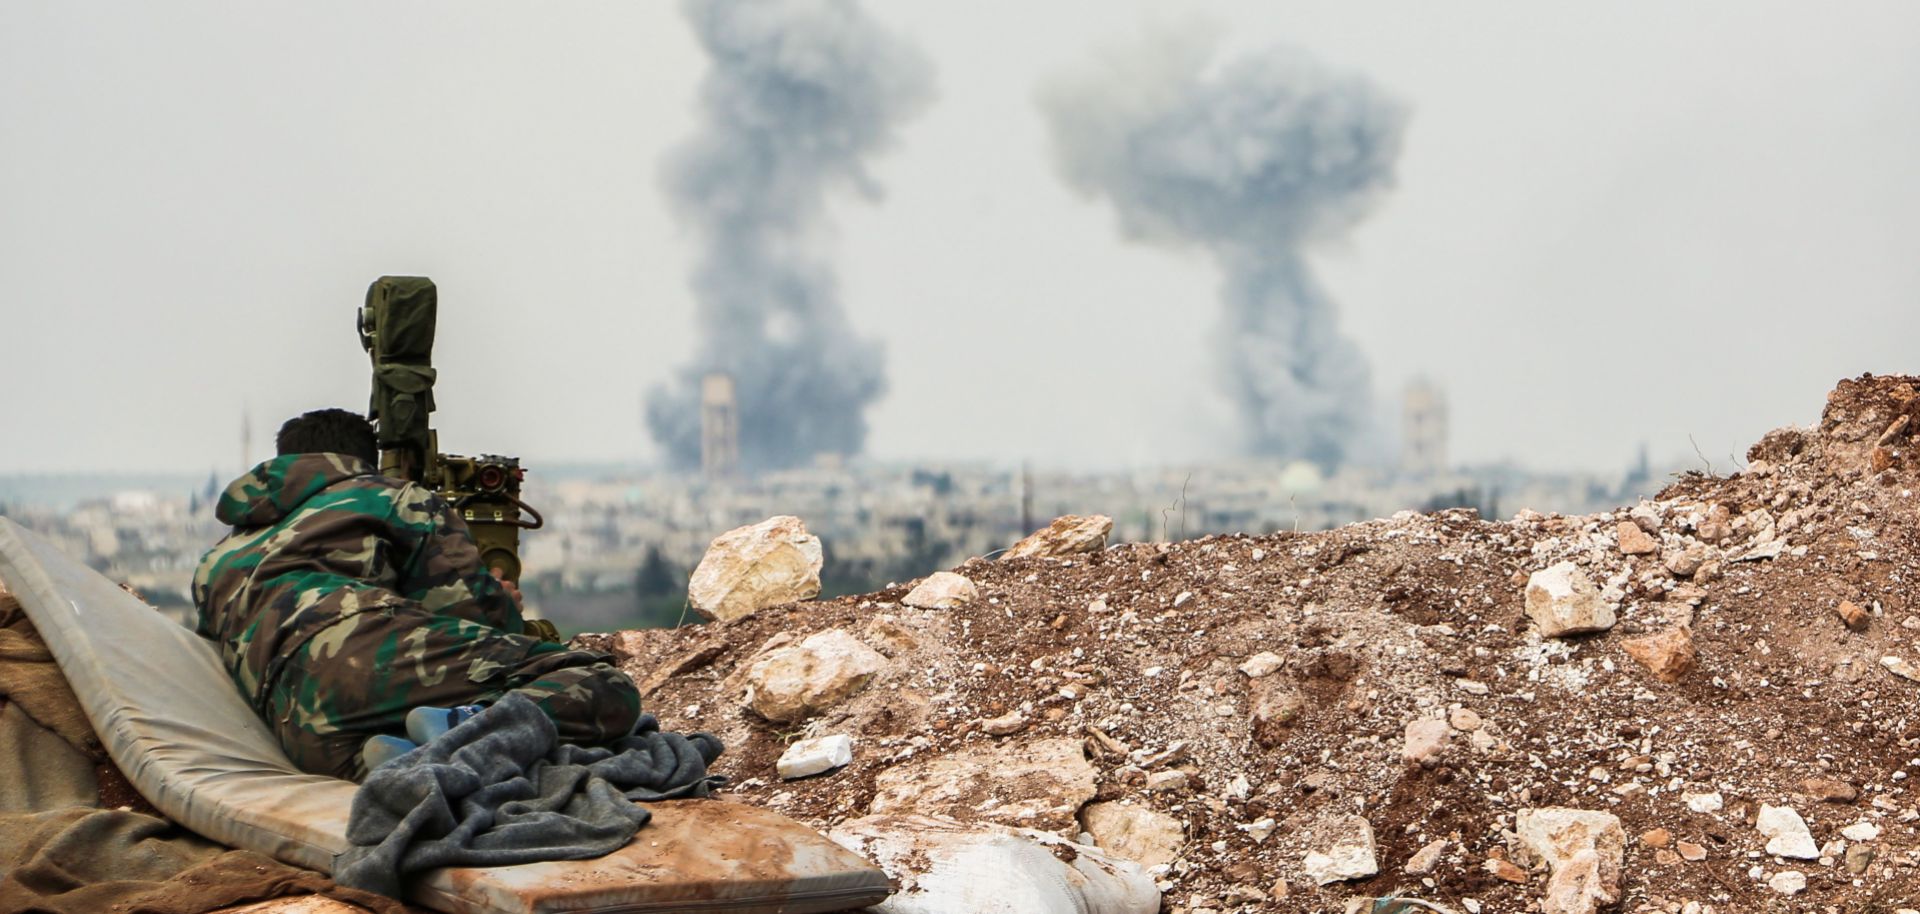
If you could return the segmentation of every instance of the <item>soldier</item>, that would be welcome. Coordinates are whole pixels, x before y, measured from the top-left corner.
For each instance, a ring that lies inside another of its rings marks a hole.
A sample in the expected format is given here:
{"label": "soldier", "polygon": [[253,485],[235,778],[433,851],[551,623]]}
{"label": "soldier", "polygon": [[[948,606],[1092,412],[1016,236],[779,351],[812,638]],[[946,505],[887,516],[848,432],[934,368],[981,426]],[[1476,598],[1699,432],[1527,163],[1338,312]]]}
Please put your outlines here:
{"label": "soldier", "polygon": [[584,744],[603,743],[630,733],[641,713],[638,690],[603,654],[573,650],[525,635],[518,588],[488,575],[464,523],[443,499],[421,486],[379,475],[374,431],[365,417],[331,408],[288,420],[277,436],[278,455],[230,484],[218,503],[217,516],[234,530],[203,557],[193,584],[200,634],[216,642],[235,685],[302,770],[353,780],[444,731],[510,690],[528,695],[554,720],[561,740]]}

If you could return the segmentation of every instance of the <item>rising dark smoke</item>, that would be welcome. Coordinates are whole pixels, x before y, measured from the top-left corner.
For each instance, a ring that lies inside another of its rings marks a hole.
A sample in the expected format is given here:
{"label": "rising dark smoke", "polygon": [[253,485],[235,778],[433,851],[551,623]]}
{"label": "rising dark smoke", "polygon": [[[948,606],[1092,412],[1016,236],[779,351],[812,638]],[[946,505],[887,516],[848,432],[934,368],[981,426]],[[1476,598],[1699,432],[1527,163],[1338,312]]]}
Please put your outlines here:
{"label": "rising dark smoke", "polygon": [[1076,190],[1111,201],[1130,237],[1160,243],[1200,245],[1214,257],[1226,275],[1222,291],[1224,313],[1216,338],[1222,385],[1238,408],[1251,453],[1335,465],[1351,455],[1371,422],[1370,374],[1362,353],[1339,331],[1336,306],[1314,278],[1303,256],[1310,244],[1343,236],[1391,182],[1406,116],[1403,108],[1360,77],[1329,71],[1297,52],[1274,50],[1211,67],[1212,44],[1182,35],[1115,56],[1049,85],[1039,100],[1052,128],[1060,171]]}
{"label": "rising dark smoke", "polygon": [[672,154],[662,180],[679,219],[698,233],[702,248],[691,282],[698,303],[699,351],[673,382],[651,391],[646,410],[650,431],[676,466],[699,465],[699,382],[713,370],[733,375],[738,397],[741,465],[752,470],[803,464],[818,453],[860,453],[868,431],[863,410],[886,389],[880,346],[854,335],[841,304],[831,264],[820,249],[827,195],[841,189],[874,200],[880,187],[866,171],[866,158],[892,143],[896,126],[924,106],[931,94],[931,68],[916,50],[882,28],[851,0],[687,0],[682,8],[712,62],[700,90],[701,131]]}

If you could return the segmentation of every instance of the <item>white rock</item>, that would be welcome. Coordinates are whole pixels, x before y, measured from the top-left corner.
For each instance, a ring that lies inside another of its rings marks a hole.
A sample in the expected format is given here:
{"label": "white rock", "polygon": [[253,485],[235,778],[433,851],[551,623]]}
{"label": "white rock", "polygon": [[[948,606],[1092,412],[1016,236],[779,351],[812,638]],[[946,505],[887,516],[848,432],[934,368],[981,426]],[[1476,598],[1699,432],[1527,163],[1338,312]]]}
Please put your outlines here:
{"label": "white rock", "polygon": [[1249,678],[1257,679],[1271,674],[1281,669],[1284,664],[1283,659],[1273,652],[1263,651],[1251,656],[1237,668]]}
{"label": "white rock", "polygon": [[1660,530],[1661,518],[1659,510],[1653,506],[1646,503],[1642,503],[1629,510],[1628,514],[1630,519],[1644,531],[1649,534],[1658,534]]}
{"label": "white rock", "polygon": [[981,722],[981,730],[991,736],[1005,736],[1014,734],[1024,729],[1028,723],[1027,718],[1016,710],[994,718],[986,719]]}
{"label": "white rock", "polygon": [[810,636],[798,644],[775,649],[755,660],[745,675],[746,687],[742,704],[771,722],[790,722],[819,713],[864,688],[873,675],[884,667],[887,659],[842,629],[831,629]]}
{"label": "white rock", "polygon": [[1034,533],[1013,546],[1002,555],[1002,559],[1048,556],[1064,556],[1097,551],[1103,548],[1113,525],[1112,518],[1104,515],[1077,516],[1069,515],[1055,519],[1048,527]]}
{"label": "white rock", "polygon": [[1681,797],[1690,810],[1699,813],[1712,813],[1721,810],[1724,804],[1721,794],[1716,791],[1703,793],[1683,793]]}
{"label": "white rock", "polygon": [[1189,776],[1185,771],[1178,769],[1150,772],[1145,780],[1145,788],[1149,791],[1174,791],[1186,789],[1189,785]]}
{"label": "white rock", "polygon": [[1877,840],[1881,834],[1881,830],[1876,824],[1866,821],[1860,821],[1845,827],[1841,831],[1842,836],[1851,841],[1860,842],[1867,842]]}
{"label": "white rock", "polygon": [[1430,767],[1436,764],[1447,745],[1453,729],[1446,721],[1433,718],[1421,718],[1408,723],[1404,731],[1403,758],[1407,763]]}
{"label": "white rock", "polygon": [[729,621],[751,615],[767,607],[818,596],[823,555],[820,539],[809,534],[800,518],[782,515],[757,524],[734,529],[715,538],[689,580],[688,595],[691,608],[709,620]]}
{"label": "white rock", "polygon": [[797,741],[788,747],[776,764],[777,773],[783,780],[804,777],[845,766],[852,761],[852,740],[849,735],[837,734]]}
{"label": "white rock", "polygon": [[1191,601],[1193,594],[1191,591],[1181,591],[1175,598],[1172,604],[1174,608],[1181,608]]}
{"label": "white rock", "polygon": [[1598,589],[1590,578],[1571,562],[1561,562],[1530,575],[1526,591],[1526,611],[1544,637],[1560,637],[1565,635],[1608,630],[1616,623],[1615,608],[1603,600]]}
{"label": "white rock", "polygon": [[1591,914],[1618,901],[1626,836],[1618,818],[1610,813],[1558,807],[1523,810],[1516,818],[1515,836],[1526,851],[1546,863],[1551,872],[1541,904],[1542,914]]}
{"label": "white rock", "polygon": [[1786,549],[1787,544],[1786,540],[1769,539],[1754,546],[1742,554],[1734,558],[1735,562],[1755,561],[1776,558]]}
{"label": "white rock", "polygon": [[1235,827],[1248,834],[1256,844],[1262,844],[1268,839],[1277,827],[1277,821],[1271,817],[1264,817],[1253,822],[1239,825]]}
{"label": "white rock", "polygon": [[1435,870],[1450,844],[1445,838],[1431,842],[1424,846],[1409,859],[1404,868],[1406,873],[1413,875],[1427,875]]}
{"label": "white rock", "polygon": [[1787,870],[1774,874],[1768,881],[1769,887],[1783,895],[1796,895],[1804,891],[1807,886],[1807,878],[1801,871]]}
{"label": "white rock", "polygon": [[1804,820],[1799,813],[1790,807],[1762,804],[1756,823],[1757,830],[1768,839],[1765,849],[1767,853],[1789,858],[1810,860],[1819,858],[1818,846]]}
{"label": "white rock", "polygon": [[916,760],[890,768],[876,777],[870,813],[926,814],[1038,828],[1062,834],[1077,834],[1075,815],[1096,794],[1097,771],[1085,758],[1082,739],[1055,738],[1010,745],[997,742],[958,750],[939,757]]}
{"label": "white rock", "polygon": [[1920,682],[1920,668],[1911,662],[1897,656],[1888,655],[1882,657],[1881,662],[1882,666],[1893,674],[1910,681]]}
{"label": "white rock", "polygon": [[1098,847],[1115,856],[1149,867],[1167,863],[1175,859],[1185,841],[1183,824],[1179,819],[1147,807],[1114,801],[1090,803],[1081,812],[1082,825]]}
{"label": "white rock", "polygon": [[1666,557],[1664,564],[1668,571],[1679,577],[1691,577],[1709,560],[1712,554],[1711,550],[1703,544],[1695,543],[1682,550],[1675,550]]}
{"label": "white rock", "polygon": [[1344,816],[1331,822],[1306,855],[1302,865],[1306,875],[1320,885],[1375,875],[1378,871],[1374,834],[1370,822],[1361,816]]}
{"label": "white rock", "polygon": [[900,887],[889,899],[867,910],[879,914],[980,914],[986,912],[1033,914],[1154,914],[1161,909],[1161,896],[1150,875],[1139,865],[1040,831],[990,826],[970,827],[951,820],[920,816],[871,816],[839,824],[828,834],[835,842],[875,861]]}
{"label": "white rock", "polygon": [[977,597],[977,588],[970,579],[952,572],[941,571],[933,574],[924,579],[900,600],[907,606],[929,609],[957,609],[972,603]]}

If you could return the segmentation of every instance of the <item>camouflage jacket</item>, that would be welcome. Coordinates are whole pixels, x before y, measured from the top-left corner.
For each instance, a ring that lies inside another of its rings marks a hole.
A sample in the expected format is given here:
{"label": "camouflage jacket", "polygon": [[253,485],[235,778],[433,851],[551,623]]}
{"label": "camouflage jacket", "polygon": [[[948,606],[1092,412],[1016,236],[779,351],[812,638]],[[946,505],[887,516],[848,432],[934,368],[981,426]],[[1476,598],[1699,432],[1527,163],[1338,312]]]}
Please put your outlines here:
{"label": "camouflage jacket", "polygon": [[424,487],[383,476],[365,460],[342,454],[285,455],[263,463],[228,486],[217,505],[217,518],[235,529],[204,556],[194,576],[193,595],[199,611],[198,633],[216,642],[232,678],[258,712],[284,658],[335,623],[349,616],[412,602],[436,614],[456,617],[513,633],[522,632],[524,622],[512,598],[486,570],[464,523],[444,500]]}

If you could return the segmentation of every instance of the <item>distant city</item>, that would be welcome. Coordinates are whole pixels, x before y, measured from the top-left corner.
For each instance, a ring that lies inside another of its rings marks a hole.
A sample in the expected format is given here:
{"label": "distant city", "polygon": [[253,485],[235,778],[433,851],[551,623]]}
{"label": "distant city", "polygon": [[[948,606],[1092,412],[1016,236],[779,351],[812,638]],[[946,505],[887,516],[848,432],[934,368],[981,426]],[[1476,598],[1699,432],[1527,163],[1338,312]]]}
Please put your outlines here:
{"label": "distant city", "polygon": [[[1252,459],[1114,472],[1069,472],[987,464],[886,463],[823,457],[810,467],[746,476],[733,468],[725,436],[708,435],[708,454],[697,472],[614,465],[530,468],[525,496],[548,520],[522,542],[528,604],[569,632],[669,626],[699,619],[685,610],[685,580],[714,536],[780,513],[800,516],[825,545],[824,594],[864,593],[998,551],[1060,514],[1107,514],[1115,519],[1114,541],[1166,541],[1217,533],[1319,530],[1410,510],[1470,507],[1489,517],[1507,517],[1522,509],[1580,514],[1631,502],[1661,489],[1682,465],[1653,467],[1645,455],[1614,474],[1536,472],[1509,465],[1451,466],[1447,459],[1446,403],[1438,390],[1416,384],[1404,397],[1400,458],[1396,466],[1323,468],[1310,463]],[[190,582],[201,554],[226,531],[213,517],[213,504],[234,472],[204,476],[0,476],[0,510],[186,623],[192,617]]]}

